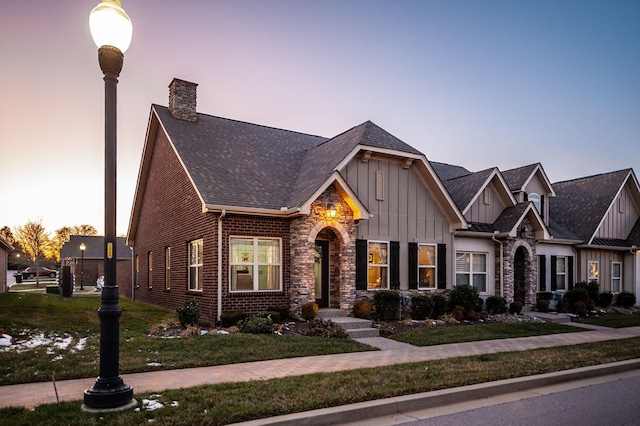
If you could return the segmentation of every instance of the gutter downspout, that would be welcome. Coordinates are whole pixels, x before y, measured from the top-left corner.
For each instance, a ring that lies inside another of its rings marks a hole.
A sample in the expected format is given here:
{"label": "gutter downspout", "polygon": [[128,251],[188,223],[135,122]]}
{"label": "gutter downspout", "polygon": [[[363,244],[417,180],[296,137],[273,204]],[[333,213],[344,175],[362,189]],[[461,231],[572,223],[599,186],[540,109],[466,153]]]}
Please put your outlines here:
{"label": "gutter downspout", "polygon": [[503,254],[503,242],[499,241],[496,237],[496,236],[499,232],[498,231],[494,231],[494,235],[492,235],[491,240],[500,245],[500,272],[499,270],[500,278],[500,296],[504,298],[504,291],[503,270],[503,263],[504,259]]}
{"label": "gutter downspout", "polygon": [[222,284],[223,274],[222,269],[223,265],[222,258],[223,241],[222,232],[223,229],[222,222],[226,215],[226,210],[223,209],[218,219],[218,281],[217,286],[218,290],[217,295],[217,320],[219,323],[221,319],[222,309]]}
{"label": "gutter downspout", "polygon": [[135,302],[135,257],[134,246],[130,246],[131,254],[132,255],[131,262],[131,300]]}

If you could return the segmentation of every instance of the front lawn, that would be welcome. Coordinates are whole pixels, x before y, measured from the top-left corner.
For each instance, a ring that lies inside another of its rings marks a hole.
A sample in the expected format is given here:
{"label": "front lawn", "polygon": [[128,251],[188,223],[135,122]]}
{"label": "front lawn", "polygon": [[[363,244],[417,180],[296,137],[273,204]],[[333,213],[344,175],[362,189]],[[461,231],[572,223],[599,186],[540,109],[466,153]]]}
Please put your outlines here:
{"label": "front lawn", "polygon": [[601,326],[615,328],[619,328],[640,326],[640,314],[629,315],[619,314],[604,314],[606,315],[592,316],[578,320],[579,322],[584,323]]}

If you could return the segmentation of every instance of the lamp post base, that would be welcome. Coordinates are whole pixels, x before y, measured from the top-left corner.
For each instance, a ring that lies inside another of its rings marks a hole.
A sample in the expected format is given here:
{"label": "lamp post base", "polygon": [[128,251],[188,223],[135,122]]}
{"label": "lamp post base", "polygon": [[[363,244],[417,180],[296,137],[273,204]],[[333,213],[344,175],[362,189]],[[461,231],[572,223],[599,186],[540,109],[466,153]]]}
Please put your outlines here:
{"label": "lamp post base", "polygon": [[97,412],[116,411],[125,410],[137,406],[137,402],[133,397],[133,389],[124,383],[120,377],[114,379],[106,380],[99,377],[91,389],[84,390],[84,403],[82,406],[82,411]]}

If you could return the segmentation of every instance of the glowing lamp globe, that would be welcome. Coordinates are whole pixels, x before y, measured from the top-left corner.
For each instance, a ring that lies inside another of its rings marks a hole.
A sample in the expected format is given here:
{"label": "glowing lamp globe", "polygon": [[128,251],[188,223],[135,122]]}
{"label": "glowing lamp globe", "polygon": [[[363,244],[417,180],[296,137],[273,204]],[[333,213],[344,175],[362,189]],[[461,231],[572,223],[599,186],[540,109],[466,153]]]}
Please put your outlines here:
{"label": "glowing lamp globe", "polygon": [[127,50],[131,42],[132,36],[132,24],[130,19],[121,6],[121,0],[103,0],[90,13],[89,21],[91,34],[95,44],[99,48],[106,46],[111,46],[117,48],[123,53]]}

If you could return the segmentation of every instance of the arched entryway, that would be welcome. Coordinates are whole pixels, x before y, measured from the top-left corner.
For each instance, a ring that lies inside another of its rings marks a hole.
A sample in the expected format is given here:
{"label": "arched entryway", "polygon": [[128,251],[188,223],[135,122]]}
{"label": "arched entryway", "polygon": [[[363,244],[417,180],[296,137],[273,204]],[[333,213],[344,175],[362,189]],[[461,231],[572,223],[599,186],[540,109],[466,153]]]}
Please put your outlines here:
{"label": "arched entryway", "polygon": [[340,240],[331,228],[325,228],[316,236],[315,243],[315,262],[314,266],[315,276],[315,301],[320,308],[340,308],[340,285],[341,279],[340,256],[339,256],[341,245]]}
{"label": "arched entryway", "polygon": [[527,287],[526,278],[526,265],[527,251],[521,246],[517,248],[514,257],[514,301],[519,301],[524,305],[526,302],[526,285]]}

